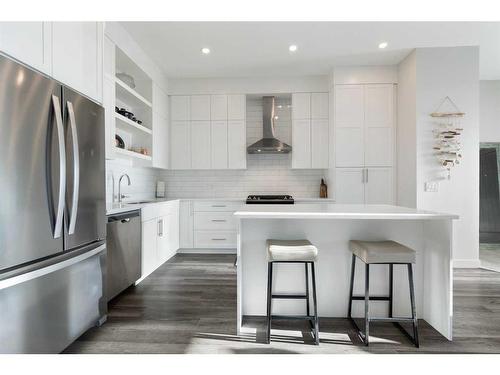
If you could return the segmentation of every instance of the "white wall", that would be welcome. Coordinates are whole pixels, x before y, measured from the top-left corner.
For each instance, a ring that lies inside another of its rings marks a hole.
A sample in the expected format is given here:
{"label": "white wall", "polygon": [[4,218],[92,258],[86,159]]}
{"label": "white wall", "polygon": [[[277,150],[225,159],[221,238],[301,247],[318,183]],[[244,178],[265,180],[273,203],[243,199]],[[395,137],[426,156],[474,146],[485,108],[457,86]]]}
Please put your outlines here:
{"label": "white wall", "polygon": [[414,50],[402,61],[398,67],[398,92],[397,141],[397,204],[403,206],[416,208],[416,190],[417,186],[416,177],[416,79],[416,54]]}
{"label": "white wall", "polygon": [[228,78],[209,78],[187,79],[169,79],[169,95],[208,94],[228,94],[233,93],[256,94],[270,94],[300,92],[328,92],[328,76],[321,76],[277,77]]}
{"label": "white wall", "polygon": [[480,81],[480,142],[500,142],[500,80],[493,80],[489,81]]}
{"label": "white wall", "polygon": [[[418,208],[451,213],[460,215],[460,219],[454,222],[453,255],[454,267],[479,267],[478,253],[479,241],[479,47],[453,47],[451,48],[425,48],[416,50],[416,118],[417,140],[417,164],[416,187]],[[450,180],[446,179],[446,172],[438,162],[432,149],[434,142],[432,131],[433,122],[429,114],[434,111],[445,96],[449,96],[466,115],[462,121],[463,133],[461,137],[463,158],[461,164],[453,169]],[[439,181],[439,192],[424,192],[425,181]]]}

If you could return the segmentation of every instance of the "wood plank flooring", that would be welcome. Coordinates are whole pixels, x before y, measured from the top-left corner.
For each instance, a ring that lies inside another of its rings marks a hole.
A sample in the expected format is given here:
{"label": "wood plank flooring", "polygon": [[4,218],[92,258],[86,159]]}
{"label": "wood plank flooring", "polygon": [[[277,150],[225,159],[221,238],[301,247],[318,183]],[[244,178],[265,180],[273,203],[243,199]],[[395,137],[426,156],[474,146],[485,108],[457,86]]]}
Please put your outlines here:
{"label": "wood plank flooring", "polygon": [[233,255],[208,255],[178,254],[136,287],[130,288],[113,300],[109,308],[108,321],[102,326],[91,329],[66,349],[65,353],[288,353],[484,353],[500,353],[500,273],[479,269],[465,269],[455,270],[454,310],[454,340],[450,343],[422,320],[420,324],[420,335],[421,347],[417,350],[393,325],[377,324],[371,326],[371,344],[368,348],[362,345],[351,325],[347,319],[320,319],[320,346],[313,346],[305,323],[277,322],[273,327],[271,345],[263,344],[263,322],[249,319],[244,323],[258,327],[257,335],[236,336],[236,272]]}

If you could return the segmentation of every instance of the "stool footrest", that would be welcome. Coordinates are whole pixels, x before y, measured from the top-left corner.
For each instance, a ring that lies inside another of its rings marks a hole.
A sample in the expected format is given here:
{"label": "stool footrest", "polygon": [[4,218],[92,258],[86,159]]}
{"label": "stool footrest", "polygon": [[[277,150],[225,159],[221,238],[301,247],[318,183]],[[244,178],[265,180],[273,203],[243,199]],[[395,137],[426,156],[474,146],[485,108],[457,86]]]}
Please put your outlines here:
{"label": "stool footrest", "polygon": [[316,317],[312,316],[305,316],[285,315],[271,315],[271,318],[274,320],[305,320],[314,321]]}
{"label": "stool footrest", "polygon": [[409,317],[394,317],[390,318],[376,317],[370,317],[369,320],[371,322],[390,322],[394,323],[401,322],[413,322],[414,320],[413,318]]}
{"label": "stool footrest", "polygon": [[[369,296],[369,300],[372,301],[390,301],[390,297],[388,296]],[[352,300],[365,300],[365,296],[352,296]]]}
{"label": "stool footrest", "polygon": [[303,294],[274,294],[270,297],[278,299],[307,299],[308,297],[307,295]]}

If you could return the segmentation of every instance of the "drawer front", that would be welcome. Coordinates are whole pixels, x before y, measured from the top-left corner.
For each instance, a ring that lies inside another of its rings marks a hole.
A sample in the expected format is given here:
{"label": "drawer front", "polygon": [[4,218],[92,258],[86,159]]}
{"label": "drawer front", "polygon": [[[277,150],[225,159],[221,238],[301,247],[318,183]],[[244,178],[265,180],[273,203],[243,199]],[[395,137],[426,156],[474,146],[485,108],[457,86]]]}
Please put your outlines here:
{"label": "drawer front", "polygon": [[194,212],[204,212],[225,211],[229,211],[233,212],[238,210],[244,205],[244,201],[239,202],[237,201],[194,201]]}
{"label": "drawer front", "polygon": [[194,217],[194,230],[218,230],[233,231],[237,231],[237,221],[233,213],[234,212],[195,212]]}
{"label": "drawer front", "polygon": [[194,231],[194,242],[195,248],[237,248],[237,233],[232,231]]}

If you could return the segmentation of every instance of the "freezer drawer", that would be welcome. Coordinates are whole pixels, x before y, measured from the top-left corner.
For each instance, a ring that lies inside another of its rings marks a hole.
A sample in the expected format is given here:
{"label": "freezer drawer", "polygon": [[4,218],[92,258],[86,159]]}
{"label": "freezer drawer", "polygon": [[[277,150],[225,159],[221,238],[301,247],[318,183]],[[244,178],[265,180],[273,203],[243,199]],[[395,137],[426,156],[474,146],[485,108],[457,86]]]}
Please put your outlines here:
{"label": "freezer drawer", "polygon": [[104,300],[104,286],[106,255],[105,243],[73,256],[65,255],[61,261],[7,278],[0,279],[0,303],[1,307],[0,322],[0,353],[59,353],[88,329],[96,324],[106,313],[106,304]]}

